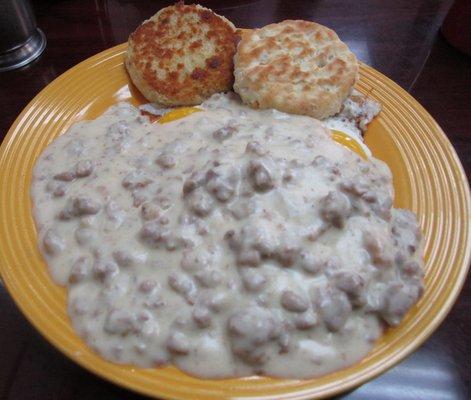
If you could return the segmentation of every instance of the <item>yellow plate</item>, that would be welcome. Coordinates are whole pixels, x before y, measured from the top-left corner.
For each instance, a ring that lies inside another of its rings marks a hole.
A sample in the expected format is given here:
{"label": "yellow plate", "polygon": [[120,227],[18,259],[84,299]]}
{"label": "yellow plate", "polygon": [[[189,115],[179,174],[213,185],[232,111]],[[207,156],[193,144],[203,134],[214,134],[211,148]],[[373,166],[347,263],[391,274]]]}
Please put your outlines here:
{"label": "yellow plate", "polygon": [[11,295],[30,322],[56,347],[73,360],[94,373],[115,383],[154,397],[190,399],[212,399],[224,397],[275,397],[279,399],[301,399],[333,395],[365,382],[389,368],[417,348],[439,325],[456,299],[466,275],[470,258],[470,198],[467,180],[456,154],[438,125],[414,99],[390,80],[373,69],[363,65],[358,89],[380,102],[384,108],[380,115],[370,126],[366,140],[374,155],[387,162],[393,172],[396,192],[395,206],[410,208],[418,214],[425,237],[426,272],[426,288],[424,296],[398,328],[389,330],[366,358],[354,366],[318,379],[306,380],[286,380],[255,377],[242,379],[204,380],[192,378],[171,367],[160,369],[140,369],[109,363],[92,352],[74,332],[66,314],[66,291],[52,282],[37,247],[37,238],[32,218],[29,191],[32,168],[37,157],[50,142],[78,120],[95,118],[116,101],[144,102],[140,96],[129,84],[123,64],[124,45],[118,45],[79,64],[56,79],[32,100],[15,121],[0,149],[0,233],[1,275]]}

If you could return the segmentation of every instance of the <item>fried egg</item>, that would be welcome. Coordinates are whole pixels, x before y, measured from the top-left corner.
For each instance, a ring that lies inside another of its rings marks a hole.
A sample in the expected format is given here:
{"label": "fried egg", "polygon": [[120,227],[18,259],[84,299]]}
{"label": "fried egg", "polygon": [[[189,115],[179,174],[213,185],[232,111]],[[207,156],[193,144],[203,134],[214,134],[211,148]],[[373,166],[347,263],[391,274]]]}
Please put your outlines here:
{"label": "fried egg", "polygon": [[[363,139],[367,126],[380,111],[380,106],[378,103],[357,91],[353,90],[351,94],[345,101],[339,114],[328,118],[322,121],[325,127],[332,131],[332,139],[338,143],[353,151],[365,159],[372,155],[371,151],[366,145]],[[146,104],[139,107],[144,114],[156,115],[158,123],[165,123],[180,119],[196,112],[203,111],[198,107],[160,108],[152,104]]]}
{"label": "fried egg", "polygon": [[379,114],[381,107],[377,102],[355,90],[353,90],[350,96],[345,100],[340,113],[322,121],[325,126],[333,131],[333,139],[361,155],[360,149],[364,152],[367,157],[372,156],[371,152],[364,142],[363,136],[369,123]]}

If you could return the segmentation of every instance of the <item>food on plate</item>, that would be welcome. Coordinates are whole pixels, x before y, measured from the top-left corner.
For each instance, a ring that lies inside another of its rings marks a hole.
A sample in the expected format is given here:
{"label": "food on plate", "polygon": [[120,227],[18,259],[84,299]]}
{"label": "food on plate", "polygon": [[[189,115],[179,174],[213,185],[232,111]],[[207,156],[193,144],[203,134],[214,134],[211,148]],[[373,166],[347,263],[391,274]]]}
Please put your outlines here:
{"label": "food on plate", "polygon": [[163,9],[131,34],[125,62],[130,78],[151,103],[137,108],[123,102],[112,107],[96,120],[79,122],[48,146],[35,165],[31,189],[34,215],[41,249],[55,282],[68,286],[68,310],[75,330],[95,350],[110,361],[148,367],[173,364],[195,377],[211,378],[259,375],[293,378],[309,378],[335,371],[359,361],[369,352],[386,327],[398,325],[423,292],[423,269],[421,233],[414,213],[393,207],[392,173],[384,163],[374,158],[362,138],[368,124],[380,112],[380,105],[352,88],[358,78],[358,61],[332,30],[310,21],[285,21],[245,33],[235,52],[238,38],[234,24],[202,6],[179,3]]}
{"label": "food on plate", "polygon": [[[380,104],[354,89],[344,102],[339,113],[321,121],[324,126],[332,130],[332,138],[339,143],[344,145],[365,158],[371,156],[371,152],[364,142],[364,134],[368,125],[379,113],[381,109]],[[141,113],[147,116],[153,121],[158,120],[161,122],[165,122],[183,117],[190,113],[199,111],[198,107],[163,108],[150,103],[139,106]]]}
{"label": "food on plate", "polygon": [[339,113],[322,120],[323,125],[333,131],[333,136],[334,140],[342,137],[351,144],[351,140],[355,141],[366,155],[371,156],[371,152],[364,142],[364,134],[369,123],[379,114],[381,107],[379,103],[352,88],[352,93],[347,97],[342,105]]}
{"label": "food on plate", "polygon": [[295,20],[287,20],[282,22],[268,25],[262,28],[244,32],[238,45],[234,60],[234,89],[241,97],[244,102],[254,108],[261,109],[273,108],[289,113],[307,115],[321,119],[337,114],[358,78],[358,63],[356,57],[331,29],[314,22]]}
{"label": "food on plate", "polygon": [[230,21],[208,9],[198,5],[186,5],[181,2],[171,6],[164,8],[140,26],[130,35],[125,64],[132,81],[141,92],[149,101],[167,106],[199,104],[215,93],[231,90],[233,82],[233,59],[238,38],[235,27]]}
{"label": "food on plate", "polygon": [[379,114],[381,107],[379,103],[354,89],[353,88],[351,94],[347,97],[342,105],[339,113],[327,118],[322,121],[328,128],[335,130],[344,130],[353,136],[359,138],[363,138],[363,136],[366,131],[368,124]]}
{"label": "food on plate", "polygon": [[237,94],[216,94],[199,106],[199,112],[174,110],[155,124],[130,104],[116,104],[96,120],[79,122],[48,146],[36,163],[32,182],[32,199],[40,246],[55,282],[68,286],[68,310],[75,330],[90,346],[110,361],[148,367],[172,364],[193,375],[206,378],[256,375],[299,378],[319,376],[355,363],[367,355],[387,325],[397,326],[422,293],[423,264],[420,230],[413,212],[394,208],[391,171],[384,163],[370,156],[365,159],[332,140],[331,131],[317,119],[270,110],[255,110],[242,104]]}

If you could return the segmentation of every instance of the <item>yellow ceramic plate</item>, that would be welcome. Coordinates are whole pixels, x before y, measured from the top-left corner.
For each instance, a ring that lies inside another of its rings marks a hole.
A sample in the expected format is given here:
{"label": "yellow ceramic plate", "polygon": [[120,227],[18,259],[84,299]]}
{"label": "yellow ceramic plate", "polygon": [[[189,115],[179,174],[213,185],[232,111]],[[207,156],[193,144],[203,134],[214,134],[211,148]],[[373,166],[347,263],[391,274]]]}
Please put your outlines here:
{"label": "yellow ceramic plate", "polygon": [[109,105],[126,100],[138,105],[144,101],[129,84],[123,63],[124,44],[103,52],[79,64],[59,77],[36,96],[15,121],[1,147],[0,156],[0,233],[1,275],[11,295],[30,322],[55,346],[73,360],[94,373],[115,383],[145,394],[161,398],[210,399],[225,397],[275,397],[279,399],[302,399],[332,395],[354,387],[385,371],[414,350],[437,328],[456,299],[466,275],[470,258],[470,198],[467,180],[454,150],[438,125],[416,101],[392,81],[371,68],[362,65],[358,89],[380,102],[384,109],[368,130],[366,141],[375,156],[387,162],[393,172],[396,192],[395,206],[410,208],[418,214],[425,237],[426,272],[426,288],[424,296],[398,328],[389,330],[365,359],[354,366],[318,379],[306,380],[283,380],[256,377],[224,380],[203,380],[192,378],[171,367],[160,369],[140,369],[109,363],[92,352],[73,331],[66,312],[66,291],[52,282],[37,247],[37,239],[32,217],[29,190],[32,169],[35,161],[46,145],[76,121],[98,117]]}

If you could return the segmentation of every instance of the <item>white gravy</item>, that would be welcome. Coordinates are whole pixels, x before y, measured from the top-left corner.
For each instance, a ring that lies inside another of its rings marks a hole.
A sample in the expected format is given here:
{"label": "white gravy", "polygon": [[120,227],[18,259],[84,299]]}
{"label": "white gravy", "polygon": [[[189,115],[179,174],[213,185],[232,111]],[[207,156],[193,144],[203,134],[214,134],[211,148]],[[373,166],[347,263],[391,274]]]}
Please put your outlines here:
{"label": "white gravy", "polygon": [[130,104],[117,104],[96,120],[78,123],[48,146],[35,165],[31,191],[41,248],[55,282],[68,286],[68,310],[75,330],[96,351],[110,361],[150,367],[172,363],[194,376],[212,378],[260,374],[280,377],[303,378],[318,376],[353,364],[368,354],[386,324],[397,325],[422,293],[422,265],[419,227],[412,212],[392,208],[393,193],[390,170],[384,163],[371,157],[366,161],[332,140],[329,131],[312,118],[290,115],[271,110],[257,111],[244,107],[234,95],[215,95],[201,106],[205,110],[166,124],[152,123]]}

